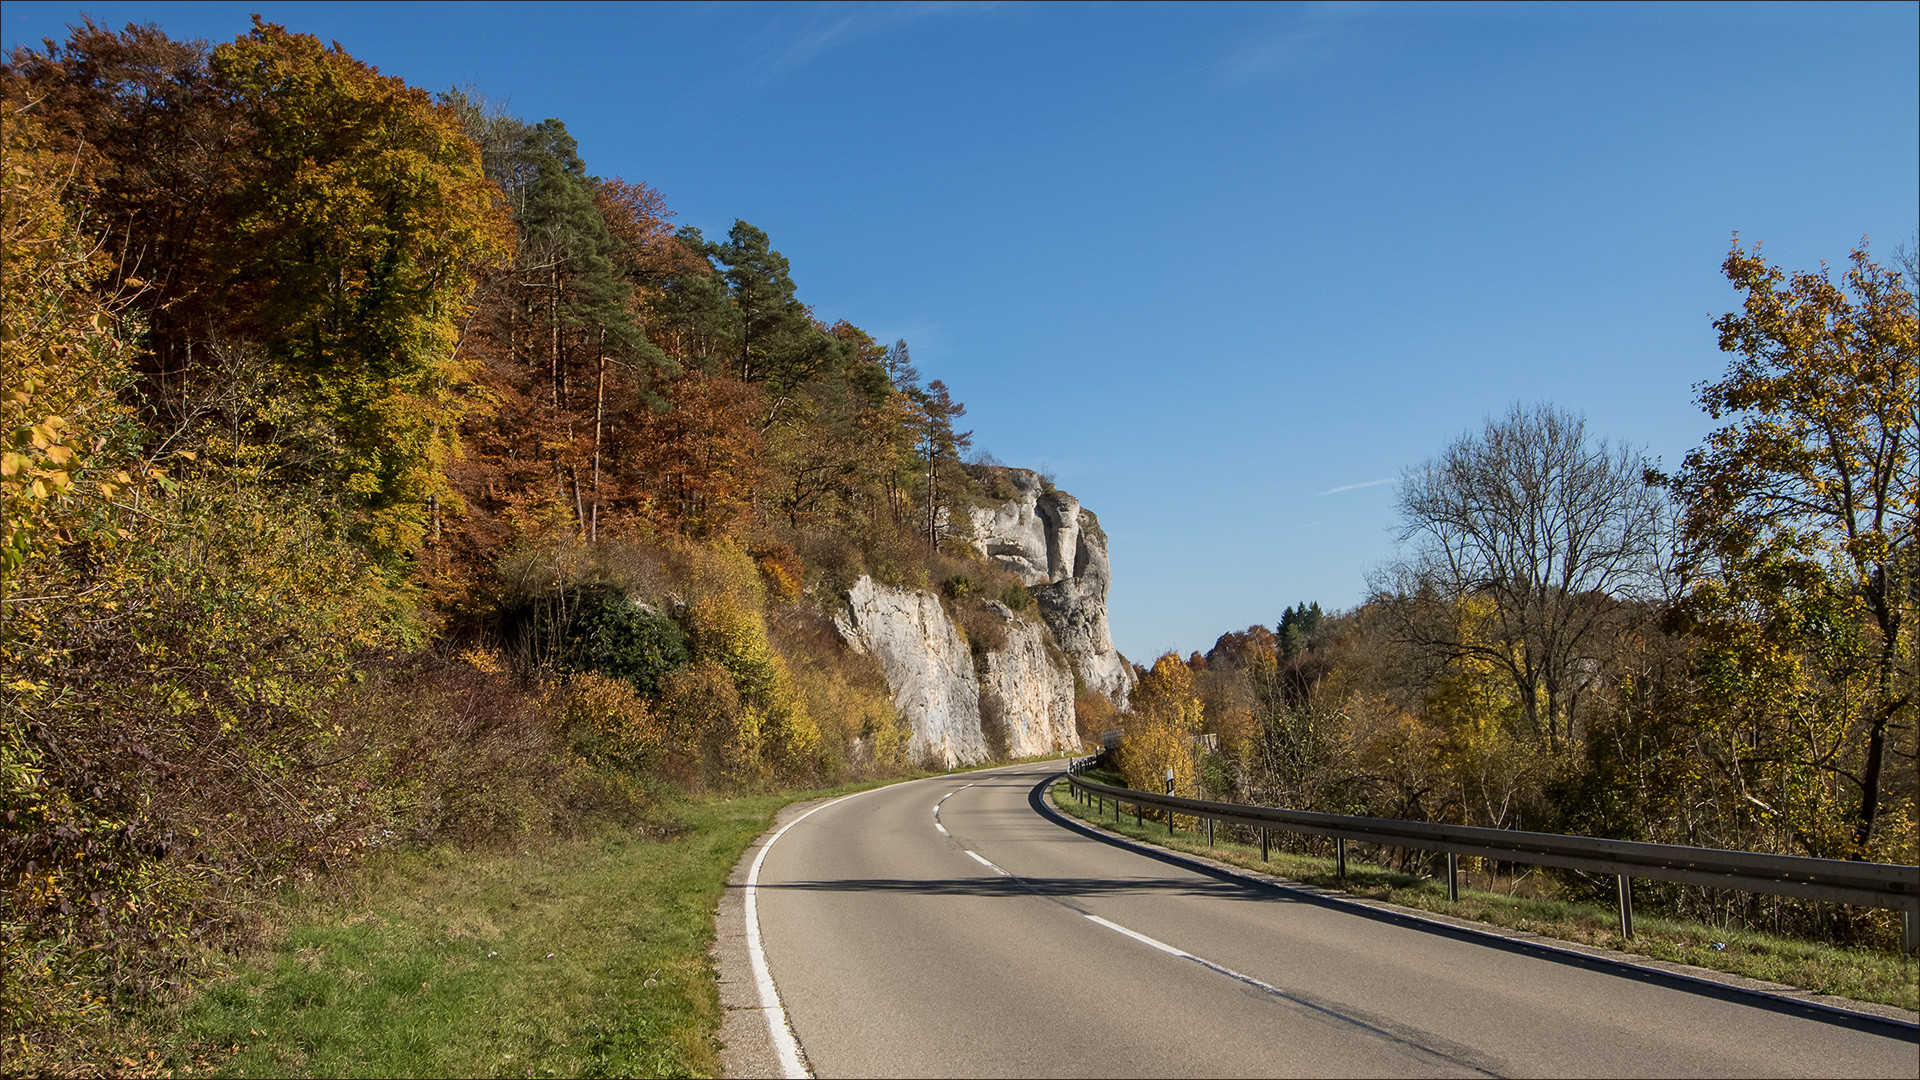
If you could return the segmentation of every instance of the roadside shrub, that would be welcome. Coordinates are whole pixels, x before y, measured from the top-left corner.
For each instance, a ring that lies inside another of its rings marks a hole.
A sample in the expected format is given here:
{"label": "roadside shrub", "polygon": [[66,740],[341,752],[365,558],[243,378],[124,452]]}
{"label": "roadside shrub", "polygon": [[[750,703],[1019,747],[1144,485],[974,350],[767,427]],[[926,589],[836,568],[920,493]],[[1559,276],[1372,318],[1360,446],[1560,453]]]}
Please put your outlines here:
{"label": "roadside shrub", "polygon": [[653,695],[667,674],[689,662],[690,658],[686,634],[673,620],[657,610],[638,604],[615,590],[603,589],[581,605],[582,610],[571,626],[566,649],[567,666],[575,671],[597,672],[628,681],[640,694]]}
{"label": "roadside shrub", "polygon": [[795,700],[817,726],[819,743],[814,765],[823,781],[837,781],[851,775],[872,776],[903,767],[902,753],[910,733],[899,716],[883,673],[875,657],[850,650],[827,618],[815,612],[796,609],[785,613],[769,627],[769,638],[788,670]]}
{"label": "roadside shrub", "polygon": [[678,761],[669,763],[671,771],[695,787],[731,787],[758,779],[759,732],[756,717],[743,706],[733,674],[716,660],[702,658],[669,674],[661,686],[660,705],[669,751]]}
{"label": "roadside shrub", "polygon": [[464,664],[430,664],[399,677],[364,699],[357,709],[368,751],[376,756],[370,781],[391,803],[396,833],[422,842],[489,843],[545,833],[567,833],[587,793],[587,776],[558,740],[565,704],[521,692],[511,679]]}
{"label": "roadside shrub", "polygon": [[652,768],[663,754],[666,735],[662,721],[630,681],[588,671],[574,676],[555,690],[565,698],[561,710],[566,743],[573,752],[594,766],[638,776]]}

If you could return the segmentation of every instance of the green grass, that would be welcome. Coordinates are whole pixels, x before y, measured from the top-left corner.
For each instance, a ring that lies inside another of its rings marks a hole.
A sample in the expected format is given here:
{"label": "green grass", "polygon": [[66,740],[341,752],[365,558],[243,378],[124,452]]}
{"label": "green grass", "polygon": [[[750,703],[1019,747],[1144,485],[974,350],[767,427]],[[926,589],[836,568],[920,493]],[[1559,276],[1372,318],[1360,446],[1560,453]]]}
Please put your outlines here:
{"label": "green grass", "polygon": [[119,1048],[100,1065],[121,1075],[300,1076],[713,1076],[719,1073],[720,998],[710,956],[715,908],[737,859],[787,804],[915,778],[911,776],[813,791],[669,802],[657,808],[644,828],[590,825],[580,839],[531,841],[503,851],[411,850],[378,856],[341,879],[311,885],[281,898],[269,918],[278,929],[257,955],[224,958],[225,976],[204,983],[181,1002],[138,1016],[111,1041]]}
{"label": "green grass", "polygon": [[1774,982],[1849,999],[1920,1011],[1920,961],[1885,951],[1838,947],[1777,935],[1663,919],[1635,910],[1634,939],[1621,938],[1616,908],[1519,896],[1498,889],[1460,888],[1458,902],[1448,901],[1444,883],[1349,860],[1346,879],[1339,879],[1333,859],[1270,850],[1270,860],[1262,863],[1258,846],[1229,842],[1223,837],[1209,847],[1204,831],[1168,835],[1165,820],[1136,825],[1131,811],[1115,823],[1109,801],[1106,817],[1096,818],[1094,807],[1081,805],[1062,782],[1052,789],[1052,800],[1061,810],[1119,835],[1347,894],[1583,944]]}
{"label": "green grass", "polygon": [[597,826],[581,839],[536,842],[505,852],[419,851],[389,855],[367,865],[346,882],[287,899],[278,920],[285,928],[262,954],[229,962],[229,972],[165,1014],[143,1018],[163,1050],[159,1064],[178,1074],[244,1076],[717,1076],[720,1009],[712,965],[713,912],[737,858],[790,801],[873,785],[814,792],[683,802],[662,807],[645,829]]}

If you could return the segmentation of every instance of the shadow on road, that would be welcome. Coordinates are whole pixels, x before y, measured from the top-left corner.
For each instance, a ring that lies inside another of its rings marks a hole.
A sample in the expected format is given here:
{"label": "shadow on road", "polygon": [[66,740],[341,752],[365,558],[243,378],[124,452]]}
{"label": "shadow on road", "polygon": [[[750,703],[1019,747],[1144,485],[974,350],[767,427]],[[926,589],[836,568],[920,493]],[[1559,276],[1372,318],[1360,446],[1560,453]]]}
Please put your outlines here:
{"label": "shadow on road", "polygon": [[1159,895],[1206,896],[1221,900],[1302,902],[1310,898],[1302,896],[1273,896],[1270,890],[1252,888],[1244,882],[1194,880],[1191,876],[1158,878],[1130,878],[1122,880],[1094,878],[980,877],[934,879],[856,878],[757,884],[757,889],[832,892],[874,892],[950,896],[957,895],[1000,896],[1037,894],[1055,899],[1124,895]]}

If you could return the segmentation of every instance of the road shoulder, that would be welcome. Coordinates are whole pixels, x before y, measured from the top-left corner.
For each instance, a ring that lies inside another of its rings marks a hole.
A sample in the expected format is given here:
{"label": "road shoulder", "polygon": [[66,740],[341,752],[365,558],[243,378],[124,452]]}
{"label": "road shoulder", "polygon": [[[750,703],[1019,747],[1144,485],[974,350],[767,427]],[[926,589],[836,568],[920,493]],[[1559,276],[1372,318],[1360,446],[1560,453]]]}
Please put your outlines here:
{"label": "road shoulder", "polygon": [[784,826],[832,799],[820,798],[790,804],[779,811],[773,824],[744,851],[732,871],[714,915],[715,941],[712,952],[722,1012],[720,1031],[722,1076],[732,1078],[780,1078],[784,1076],[770,1030],[767,1011],[762,1005],[750,962],[745,919],[745,889],[752,866],[761,851]]}

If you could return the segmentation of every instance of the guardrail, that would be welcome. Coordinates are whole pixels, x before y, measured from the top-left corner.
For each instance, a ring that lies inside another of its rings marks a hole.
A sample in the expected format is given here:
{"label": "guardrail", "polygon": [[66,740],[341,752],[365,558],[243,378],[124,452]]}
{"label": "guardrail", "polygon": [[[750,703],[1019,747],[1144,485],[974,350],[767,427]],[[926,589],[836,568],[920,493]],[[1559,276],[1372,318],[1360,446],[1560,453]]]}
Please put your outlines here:
{"label": "guardrail", "polygon": [[1445,853],[1449,900],[1457,900],[1457,858],[1462,855],[1615,875],[1623,938],[1633,937],[1631,883],[1637,877],[1902,911],[1902,946],[1908,954],[1920,947],[1920,866],[1812,858],[1320,813],[1160,795],[1094,782],[1080,775],[1093,758],[1075,760],[1069,767],[1070,786],[1086,802],[1098,801],[1097,816],[1103,816],[1109,800],[1117,822],[1123,804],[1131,804],[1140,823],[1146,808],[1166,811],[1170,835],[1175,813],[1205,821],[1210,845],[1216,822],[1260,829],[1263,861],[1268,856],[1271,830],[1335,838],[1337,873],[1345,878],[1347,840]]}

